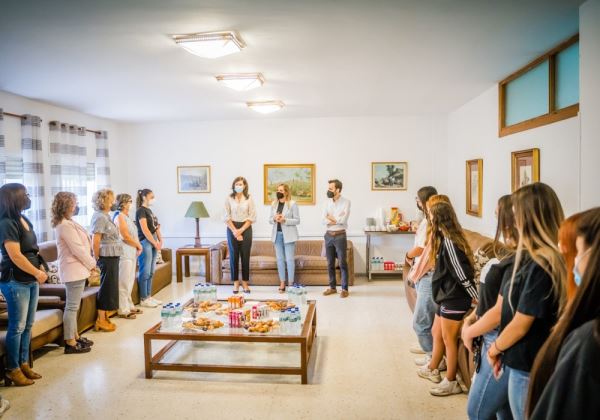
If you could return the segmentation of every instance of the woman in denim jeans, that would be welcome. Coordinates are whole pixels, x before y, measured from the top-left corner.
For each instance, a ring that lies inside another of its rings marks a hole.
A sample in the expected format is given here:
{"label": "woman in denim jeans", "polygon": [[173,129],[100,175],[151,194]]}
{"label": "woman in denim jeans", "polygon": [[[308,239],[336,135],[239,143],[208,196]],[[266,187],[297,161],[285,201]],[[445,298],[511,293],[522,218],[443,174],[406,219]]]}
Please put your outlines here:
{"label": "woman in denim jeans", "polygon": [[43,261],[39,255],[39,250],[36,236],[31,222],[21,213],[31,207],[31,201],[25,187],[21,184],[9,183],[0,187],[0,249],[2,258],[1,265],[0,289],[6,300],[8,315],[8,328],[5,341],[7,365],[7,371],[6,375],[8,382],[20,386],[33,385],[35,379],[41,379],[40,375],[33,371],[28,364],[31,338],[31,329],[34,322],[39,292],[39,284],[44,283],[48,277]]}
{"label": "woman in denim jeans", "polygon": [[[499,199],[496,211],[496,215],[498,220],[496,234],[490,249],[495,256],[483,268],[481,272],[479,291],[480,299],[476,310],[466,319],[462,334],[464,343],[472,352],[472,336],[475,329],[471,330],[469,326],[473,324],[495,305],[503,279],[511,277],[514,261],[514,253],[518,240],[518,235],[515,225],[511,196],[505,195]],[[467,411],[470,420],[496,418],[500,420],[513,419],[508,402],[508,377],[504,376],[497,380],[493,377],[493,371],[485,356],[488,350],[498,336],[498,329],[496,328],[483,334],[483,341],[480,351],[481,356],[480,367],[475,374],[469,393]],[[502,235],[503,244],[499,243]]]}
{"label": "woman in denim jeans", "polygon": [[276,197],[278,198],[272,202],[269,223],[273,225],[272,234],[272,242],[274,243],[276,255],[278,272],[280,280],[279,292],[284,294],[286,287],[286,266],[287,268],[287,284],[290,285],[296,284],[295,279],[295,246],[298,239],[298,233],[297,226],[300,222],[299,210],[296,202],[292,200],[289,186],[285,184],[281,184],[277,186]]}
{"label": "woman in denim jeans", "polygon": [[150,208],[153,204],[155,199],[154,193],[149,189],[142,189],[137,192],[136,206],[137,204],[136,219],[136,226],[138,230],[138,238],[142,246],[142,251],[138,258],[139,271],[138,276],[138,282],[140,298],[140,306],[145,307],[153,308],[163,303],[152,297],[152,281],[158,252],[162,249],[163,243],[160,231],[160,226],[156,217]]}

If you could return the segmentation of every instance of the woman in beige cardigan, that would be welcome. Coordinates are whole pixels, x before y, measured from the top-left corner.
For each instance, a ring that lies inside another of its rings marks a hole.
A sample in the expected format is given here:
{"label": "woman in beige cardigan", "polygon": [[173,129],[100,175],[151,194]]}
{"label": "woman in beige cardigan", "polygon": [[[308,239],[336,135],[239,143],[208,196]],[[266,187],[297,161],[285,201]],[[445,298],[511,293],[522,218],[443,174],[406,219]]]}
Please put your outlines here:
{"label": "woman in beige cardigan", "polygon": [[66,287],[66,303],[63,318],[63,326],[65,345],[65,354],[85,353],[90,351],[94,342],[79,336],[77,325],[77,315],[86,281],[90,276],[92,270],[96,270],[96,262],[92,255],[91,241],[85,229],[71,218],[78,213],[77,200],[75,194],[67,192],[58,192],[54,198],[52,205],[52,224],[56,231],[56,239],[58,251],[58,259],[59,277]]}

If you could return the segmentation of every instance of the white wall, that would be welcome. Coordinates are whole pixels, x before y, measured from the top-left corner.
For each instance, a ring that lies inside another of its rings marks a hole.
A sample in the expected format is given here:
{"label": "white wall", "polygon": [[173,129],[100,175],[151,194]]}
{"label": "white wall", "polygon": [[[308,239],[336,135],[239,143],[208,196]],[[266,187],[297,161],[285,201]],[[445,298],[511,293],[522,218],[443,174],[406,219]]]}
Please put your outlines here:
{"label": "white wall", "polygon": [[580,103],[582,151],[581,164],[581,208],[587,208],[600,205],[600,166],[599,162],[600,154],[600,26],[600,0],[589,0],[580,7]]}
{"label": "white wall", "polygon": [[[263,238],[270,237],[269,210],[263,203],[263,163],[316,163],[317,201],[316,206],[301,206],[300,234],[305,237],[320,237],[324,231],[320,218],[328,179],[337,177],[344,182],[343,194],[352,201],[352,211],[349,223],[349,234],[355,245],[357,271],[364,271],[364,236],[362,232],[366,217],[373,216],[377,208],[397,206],[411,219],[416,215],[414,197],[417,189],[443,179],[445,167],[440,151],[445,143],[445,119],[432,117],[406,117],[402,118],[351,118],[289,119],[241,121],[136,124],[122,126],[132,163],[127,170],[128,191],[132,193],[143,187],[152,188],[157,198],[155,210],[163,226],[163,233],[169,245],[176,246],[191,242],[194,235],[195,220],[183,218],[191,200],[203,200],[211,216],[210,220],[201,220],[201,235],[212,243],[224,238],[225,228],[221,220],[223,204],[234,176],[243,175],[248,179],[251,193],[258,204],[258,220],[254,228],[254,237]],[[371,161],[408,161],[408,190],[400,192],[374,192],[370,190]],[[177,194],[176,166],[181,165],[207,165],[212,166],[212,192],[208,194]],[[410,247],[410,236],[405,238],[392,249],[382,244],[378,251],[385,257],[401,260],[403,251]],[[424,149],[427,153],[417,152],[417,146]],[[433,164],[429,161],[432,157],[440,162]]]}
{"label": "white wall", "polygon": [[[540,148],[540,180],[552,186],[557,193],[567,215],[579,210],[579,151],[580,143],[579,116],[549,125],[500,138],[498,136],[498,90],[496,84],[482,94],[449,115],[448,120],[448,190],[463,227],[490,235],[495,232],[496,222],[494,215],[495,208],[498,198],[505,194],[511,194],[511,152],[525,149]],[[466,214],[465,170],[466,160],[483,158],[483,214],[481,218]]]}
{"label": "white wall", "polygon": [[[122,155],[120,147],[118,124],[112,121],[95,117],[82,113],[54,106],[41,102],[32,100],[6,92],[0,90],[0,106],[4,111],[19,114],[31,114],[41,117],[42,121],[41,130],[41,138],[43,142],[44,161],[46,181],[46,186],[50,186],[49,157],[49,145],[48,141],[49,131],[49,122],[55,120],[74,124],[94,130],[104,130],[108,131],[111,174],[111,182],[114,188],[118,190],[125,187],[125,173],[123,165],[119,163]],[[4,128],[8,152],[20,152],[21,136],[20,119],[8,116],[4,117]],[[49,209],[52,198],[49,194],[49,188],[47,188],[46,208]],[[94,148],[93,133],[88,133],[86,139]]]}

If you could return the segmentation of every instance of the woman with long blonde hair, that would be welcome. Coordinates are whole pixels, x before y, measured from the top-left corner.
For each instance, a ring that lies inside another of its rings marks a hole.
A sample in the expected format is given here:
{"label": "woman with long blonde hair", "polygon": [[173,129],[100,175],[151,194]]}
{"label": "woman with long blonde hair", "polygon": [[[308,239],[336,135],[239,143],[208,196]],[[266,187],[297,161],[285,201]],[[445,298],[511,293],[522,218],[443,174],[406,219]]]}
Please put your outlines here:
{"label": "woman with long blonde hair", "polygon": [[269,224],[273,225],[272,234],[272,241],[274,244],[277,262],[278,273],[280,281],[279,292],[284,294],[286,287],[286,277],[288,286],[296,283],[295,278],[295,246],[298,239],[298,233],[297,226],[300,222],[299,210],[296,202],[292,200],[290,189],[287,184],[281,184],[277,186],[276,199],[272,202],[269,220]]}
{"label": "woman with long blonde hair", "polygon": [[502,286],[495,306],[491,309],[478,321],[482,331],[487,332],[500,325],[500,334],[488,349],[487,356],[495,376],[508,375],[507,383],[509,403],[512,414],[515,419],[524,419],[530,371],[537,353],[549,335],[565,302],[564,282],[566,277],[565,263],[558,248],[558,230],[564,217],[560,201],[552,188],[545,184],[539,182],[522,187],[513,194],[512,198],[516,225],[519,237],[513,271],[510,277]]}
{"label": "woman with long blonde hair", "polygon": [[438,202],[429,208],[431,223],[431,252],[430,259],[435,262],[435,268],[432,280],[432,292],[433,298],[438,307],[436,316],[440,321],[444,350],[434,344],[434,350],[430,365],[426,367],[429,371],[434,370],[441,361],[445,349],[447,369],[446,376],[440,384],[429,391],[433,396],[445,396],[462,393],[462,390],[457,380],[458,340],[460,329],[464,318],[470,309],[473,301],[479,299],[474,281],[473,253],[463,233],[453,208],[448,202]]}

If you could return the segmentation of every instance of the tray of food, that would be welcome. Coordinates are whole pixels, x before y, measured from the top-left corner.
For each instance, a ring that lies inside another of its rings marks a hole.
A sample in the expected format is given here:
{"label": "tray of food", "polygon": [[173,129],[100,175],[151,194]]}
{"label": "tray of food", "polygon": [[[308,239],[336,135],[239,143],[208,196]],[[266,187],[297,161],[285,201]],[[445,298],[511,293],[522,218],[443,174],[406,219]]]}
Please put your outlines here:
{"label": "tray of food", "polygon": [[208,331],[214,330],[223,327],[225,324],[221,321],[202,317],[192,321],[184,322],[182,326],[187,329],[197,330]]}
{"label": "tray of food", "polygon": [[295,307],[295,304],[290,302],[286,300],[280,300],[276,301],[266,301],[265,304],[266,305],[272,310],[270,311],[278,312],[293,307]]}
{"label": "tray of food", "polygon": [[269,320],[258,320],[246,322],[243,324],[244,330],[245,328],[248,332],[255,333],[268,333],[279,327],[279,322],[271,319]]}

